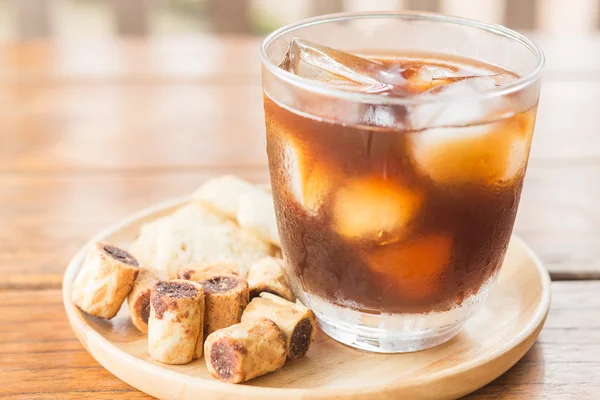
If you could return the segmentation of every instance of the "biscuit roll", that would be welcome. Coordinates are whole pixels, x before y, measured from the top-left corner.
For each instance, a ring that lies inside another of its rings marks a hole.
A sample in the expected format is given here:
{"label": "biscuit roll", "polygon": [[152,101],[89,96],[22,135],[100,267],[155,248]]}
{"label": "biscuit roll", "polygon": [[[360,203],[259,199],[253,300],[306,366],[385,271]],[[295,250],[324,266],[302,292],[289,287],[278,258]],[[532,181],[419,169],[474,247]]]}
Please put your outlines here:
{"label": "biscuit roll", "polygon": [[148,321],[150,313],[150,298],[151,290],[158,281],[158,279],[154,273],[149,270],[144,268],[140,268],[139,273],[135,281],[132,289],[127,298],[128,306],[132,322],[135,327],[143,333],[148,334]]}
{"label": "biscuit roll", "polygon": [[110,319],[116,315],[125,299],[131,290],[139,271],[138,261],[128,252],[106,242],[97,242],[90,248],[79,273],[73,284],[71,296],[72,302],[85,312],[93,316]]}
{"label": "biscuit roll", "polygon": [[249,294],[247,281],[237,275],[229,274],[221,274],[201,281],[200,284],[204,287],[205,303],[204,326],[204,333],[205,337],[217,330],[231,326],[240,322],[242,314],[249,301]]}
{"label": "biscuit roll", "polygon": [[286,350],[284,337],[277,325],[271,321],[265,318],[254,321],[240,323],[217,331],[209,335],[204,344],[206,365],[211,376],[222,381],[233,383],[240,383],[276,370],[284,365],[286,358]]}
{"label": "biscuit roll", "polygon": [[177,279],[191,280],[198,282],[209,278],[215,275],[224,274],[229,274],[240,275],[239,269],[234,259],[227,259],[216,262],[184,265],[177,269]]}
{"label": "biscuit roll", "polygon": [[315,337],[316,329],[316,319],[314,314],[311,310],[300,304],[290,302],[277,296],[267,293],[261,293],[260,297],[254,298],[249,304],[245,310],[242,317],[242,322],[251,322],[266,318],[273,321],[280,329],[285,337],[287,356],[288,359],[296,359],[306,354]]}
{"label": "biscuit roll", "polygon": [[283,266],[283,260],[272,257],[266,257],[254,263],[250,268],[247,277],[250,293],[250,298],[254,298],[263,292],[271,293],[293,302],[297,299],[290,288]]}
{"label": "biscuit roll", "polygon": [[158,282],[152,289],[150,302],[151,306],[150,315],[148,323],[148,352],[153,359],[166,364],[185,364],[202,356],[204,304],[204,295],[202,286],[192,281],[176,280]]}

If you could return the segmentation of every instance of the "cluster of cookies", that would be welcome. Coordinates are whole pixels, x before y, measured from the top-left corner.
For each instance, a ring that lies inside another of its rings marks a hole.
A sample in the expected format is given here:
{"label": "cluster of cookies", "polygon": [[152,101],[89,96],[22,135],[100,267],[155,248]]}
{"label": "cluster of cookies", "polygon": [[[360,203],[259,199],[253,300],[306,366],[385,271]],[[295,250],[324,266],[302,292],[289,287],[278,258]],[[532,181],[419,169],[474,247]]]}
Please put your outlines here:
{"label": "cluster of cookies", "polygon": [[[154,359],[165,364],[185,364],[204,356],[209,373],[215,378],[228,382],[239,383],[281,368],[287,359],[294,359],[305,355],[315,337],[316,323],[313,312],[297,302],[287,280],[281,259],[273,256],[277,250],[278,239],[273,229],[274,219],[260,192],[270,199],[270,195],[239,179],[226,177],[210,181],[198,190],[196,195],[206,200],[185,206],[171,215],[147,224],[132,249],[135,255],[106,242],[98,242],[92,246],[73,285],[72,300],[82,311],[97,317],[109,319],[115,316],[126,298],[133,325],[148,336],[148,353]],[[213,247],[211,253],[206,246],[193,247],[199,230],[206,229],[214,235],[219,222],[229,224],[226,228],[231,237],[221,239],[222,247]],[[149,242],[159,243],[169,223],[172,230],[170,239],[178,249],[184,247],[188,254],[176,254],[164,259],[165,264],[157,264],[162,249],[150,247]],[[189,214],[192,205],[206,224],[193,227],[187,222],[176,230],[172,218],[178,214]],[[243,237],[248,233],[265,247],[252,245],[249,251],[234,247],[228,240]],[[223,191],[228,192],[227,201],[211,204],[212,199],[223,199]],[[158,221],[163,225],[157,235],[152,226]],[[250,212],[250,208],[260,209],[260,202],[266,205],[259,213]],[[238,186],[232,190],[232,185],[222,185],[223,179]],[[241,224],[239,211],[245,207]],[[241,193],[247,202],[238,201]],[[220,196],[213,195],[220,190]],[[232,219],[235,212],[237,221]]]}
{"label": "cluster of cookies", "polygon": [[272,196],[268,191],[233,176],[223,176],[206,181],[193,195],[193,201],[170,214],[152,221],[142,226],[138,237],[129,249],[141,264],[169,277],[175,277],[177,268],[182,265],[194,263],[209,263],[229,259],[235,260],[239,267],[241,276],[246,276],[249,266],[258,259],[270,256],[278,256],[280,247]]}

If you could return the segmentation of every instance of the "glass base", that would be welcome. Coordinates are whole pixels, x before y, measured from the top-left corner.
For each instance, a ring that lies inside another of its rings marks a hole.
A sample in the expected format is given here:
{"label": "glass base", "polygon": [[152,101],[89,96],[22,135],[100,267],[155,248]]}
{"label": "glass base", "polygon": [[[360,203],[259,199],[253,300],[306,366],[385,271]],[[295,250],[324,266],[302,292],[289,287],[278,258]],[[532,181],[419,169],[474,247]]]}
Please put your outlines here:
{"label": "glass base", "polygon": [[312,309],[322,330],[330,337],[346,345],[367,351],[382,353],[397,353],[418,351],[434,347],[448,341],[458,334],[468,319],[479,310],[487,298],[495,282],[495,273],[480,289],[477,293],[465,298],[462,303],[448,310],[421,314],[401,313],[385,313],[373,314],[356,311],[357,307],[352,304],[342,307],[333,304],[317,296],[308,294],[292,284],[300,302]]}
{"label": "glass base", "polygon": [[464,325],[463,320],[452,325],[441,327],[436,329],[432,329],[409,332],[405,331],[392,331],[384,329],[374,328],[363,326],[348,325],[329,319],[320,313],[316,313],[318,323],[321,329],[329,336],[339,342],[358,349],[372,352],[385,353],[396,353],[413,352],[423,350],[437,346],[446,342],[458,334]]}

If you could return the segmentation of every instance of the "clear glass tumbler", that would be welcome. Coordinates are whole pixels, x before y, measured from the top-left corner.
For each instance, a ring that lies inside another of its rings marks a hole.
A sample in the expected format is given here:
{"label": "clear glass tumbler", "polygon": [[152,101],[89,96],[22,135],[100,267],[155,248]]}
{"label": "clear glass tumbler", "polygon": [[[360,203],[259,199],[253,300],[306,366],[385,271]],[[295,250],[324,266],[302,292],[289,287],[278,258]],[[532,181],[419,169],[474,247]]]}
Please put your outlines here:
{"label": "clear glass tumbler", "polygon": [[533,42],[505,27],[435,14],[403,13],[364,13],[324,16],[283,27],[266,38],[262,46],[262,70],[269,165],[279,232],[291,284],[299,300],[314,311],[323,330],[336,340],[361,349],[385,353],[415,351],[438,345],[454,337],[488,296],[504,258],[511,235],[529,155],[539,95],[543,54]]}

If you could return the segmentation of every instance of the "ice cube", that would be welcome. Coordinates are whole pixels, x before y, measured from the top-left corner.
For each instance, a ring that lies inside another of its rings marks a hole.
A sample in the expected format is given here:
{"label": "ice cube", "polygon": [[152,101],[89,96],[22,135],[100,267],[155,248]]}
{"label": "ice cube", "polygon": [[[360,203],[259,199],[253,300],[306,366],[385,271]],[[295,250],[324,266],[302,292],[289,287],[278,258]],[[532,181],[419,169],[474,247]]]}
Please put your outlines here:
{"label": "ice cube", "polygon": [[291,142],[285,142],[282,146],[283,169],[288,182],[289,190],[299,204],[304,206],[302,185],[303,185],[302,175],[300,167],[300,160],[295,148],[293,146]]}
{"label": "ice cube", "polygon": [[406,123],[406,109],[404,106],[396,105],[363,105],[357,116],[357,122],[362,125],[387,128],[392,128],[402,130],[407,128]]}
{"label": "ice cube", "polygon": [[454,68],[447,68],[436,65],[422,64],[421,63],[417,64],[407,65],[404,69],[404,74],[407,79],[414,81],[425,82],[429,82],[454,76],[456,69]]}
{"label": "ice cube", "polygon": [[514,75],[503,73],[505,74],[479,75],[460,76],[456,76],[434,77],[433,79],[435,86],[442,84],[449,84],[462,81],[478,81],[483,78],[489,83],[493,83],[495,87],[506,85],[513,82],[517,79]]}
{"label": "ice cube", "polygon": [[412,190],[397,183],[379,178],[357,178],[338,190],[335,196],[333,208],[333,225],[335,230],[344,237],[354,239],[364,239],[385,242],[397,240],[405,233],[407,225],[414,219],[422,202],[422,194],[416,190]]}
{"label": "ice cube", "polygon": [[367,264],[371,270],[379,275],[379,279],[383,290],[394,290],[399,291],[400,295],[406,299],[418,301],[427,298],[442,286],[442,274],[449,264],[452,256],[453,247],[452,238],[446,234],[436,233],[430,233],[389,245],[379,247],[368,253],[366,257]]}
{"label": "ice cube", "polygon": [[436,128],[408,134],[409,154],[417,170],[439,184],[449,185],[458,184],[480,184],[489,185],[512,181],[523,169],[528,156],[534,118],[533,112],[525,112],[501,121],[468,127]]}
{"label": "ice cube", "polygon": [[483,100],[475,96],[495,88],[498,77],[491,76],[461,77],[452,78],[449,83],[436,86],[420,95],[425,100],[429,101],[409,108],[409,122],[413,130],[418,130],[435,127],[462,126],[480,122],[488,121],[493,117],[507,113],[510,108],[510,103],[507,99],[500,97]]}
{"label": "ice cube", "polygon": [[289,49],[280,67],[290,72],[308,79],[317,80],[340,87],[371,93],[382,93],[390,90],[391,86],[387,83],[389,76],[380,62],[359,57],[352,54],[317,44],[301,39],[296,38],[291,40]]}
{"label": "ice cube", "polygon": [[314,215],[318,213],[319,209],[334,186],[335,182],[339,177],[338,171],[332,167],[328,167],[317,161],[311,160],[310,164],[305,158],[301,147],[294,144],[293,140],[285,140],[283,147],[283,164],[289,185],[289,190],[299,204],[304,207],[309,214]]}
{"label": "ice cube", "polygon": [[446,84],[451,82],[448,78],[452,79],[456,72],[456,68],[444,67],[438,65],[434,65],[415,63],[416,64],[406,65],[402,73],[403,77],[407,79],[407,87],[410,92],[415,93],[421,93],[437,86]]}

